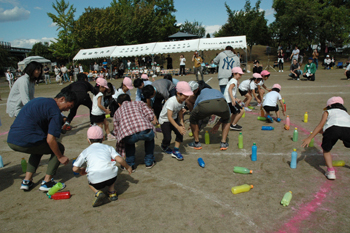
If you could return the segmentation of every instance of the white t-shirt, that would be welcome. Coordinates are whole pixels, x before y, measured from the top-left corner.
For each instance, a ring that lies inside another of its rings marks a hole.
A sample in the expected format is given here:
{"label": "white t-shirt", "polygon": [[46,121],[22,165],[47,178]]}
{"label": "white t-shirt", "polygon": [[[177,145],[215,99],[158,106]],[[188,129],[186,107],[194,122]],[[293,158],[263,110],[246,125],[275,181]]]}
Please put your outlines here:
{"label": "white t-shirt", "polygon": [[113,98],[117,101],[118,96],[122,94],[127,94],[131,97],[131,93],[129,89],[126,93],[123,93],[125,92],[121,89],[123,88],[118,88],[120,89],[115,90],[115,94],[111,96],[113,97],[111,98]]}
{"label": "white t-shirt", "polygon": [[6,77],[7,81],[9,81],[13,80],[13,74],[11,73],[7,73],[6,71]]}
{"label": "white t-shirt", "polygon": [[64,65],[62,68],[61,66],[61,71],[62,73],[66,73],[67,71],[67,69]]}
{"label": "white t-shirt", "polygon": [[350,127],[350,116],[346,111],[339,109],[331,109],[326,111],[329,113],[325,124],[323,127],[323,132],[325,132],[327,128],[331,127],[331,126]]}
{"label": "white t-shirt", "polygon": [[232,78],[228,83],[226,86],[224,93],[224,96],[227,102],[227,103],[231,103],[232,101],[232,100],[229,94],[229,88],[232,84],[236,84],[235,85],[232,89],[232,94],[236,99],[237,85],[237,80],[234,78]]}
{"label": "white t-shirt", "polygon": [[112,146],[107,145],[100,143],[93,143],[80,154],[74,163],[73,166],[77,167],[81,167],[86,161],[87,165],[86,170],[89,182],[93,184],[100,183],[107,180],[111,179],[117,176],[118,172],[118,168],[115,161],[111,161],[111,159],[115,159],[116,156],[120,156]]}
{"label": "white t-shirt", "polygon": [[348,71],[350,71],[350,64],[349,64],[346,69]]}
{"label": "white t-shirt", "polygon": [[58,68],[54,68],[55,75],[58,75],[60,71],[60,69]]}
{"label": "white t-shirt", "polygon": [[159,117],[159,123],[162,124],[165,122],[169,122],[168,116],[167,115],[167,111],[168,109],[172,111],[173,111],[172,119],[177,119],[178,114],[185,105],[185,102],[181,103],[178,102],[177,97],[178,96],[172,96],[166,101],[163,107]]}
{"label": "white t-shirt", "polygon": [[83,67],[81,66],[79,66],[79,72],[82,72],[80,73],[84,72],[83,69]]}
{"label": "white t-shirt", "polygon": [[57,74],[56,77],[56,82],[59,82],[61,80],[61,76]]}
{"label": "white t-shirt", "polygon": [[263,84],[264,86],[264,80],[261,81],[256,85],[262,87]]}
{"label": "white t-shirt", "polygon": [[282,99],[281,95],[278,92],[274,91],[270,91],[272,92],[268,92],[263,98],[263,102],[262,105],[264,106],[268,106],[275,107],[280,99],[281,101]]}
{"label": "white t-shirt", "polygon": [[97,116],[104,115],[105,113],[105,112],[101,110],[98,106],[98,98],[101,97],[102,97],[101,102],[102,105],[104,103],[104,99],[103,94],[104,93],[100,92],[98,94],[93,96],[93,102],[91,114]]}
{"label": "white t-shirt", "polygon": [[244,81],[240,83],[239,88],[242,91],[255,90],[256,86],[257,87],[254,81],[251,81],[249,78],[248,80],[244,80]]}
{"label": "white t-shirt", "polygon": [[299,49],[294,49],[292,52],[293,56],[293,60],[295,57],[295,59],[299,59],[298,58],[300,51]]}
{"label": "white t-shirt", "polygon": [[186,59],[184,58],[180,58],[180,66],[183,65],[185,65]]}

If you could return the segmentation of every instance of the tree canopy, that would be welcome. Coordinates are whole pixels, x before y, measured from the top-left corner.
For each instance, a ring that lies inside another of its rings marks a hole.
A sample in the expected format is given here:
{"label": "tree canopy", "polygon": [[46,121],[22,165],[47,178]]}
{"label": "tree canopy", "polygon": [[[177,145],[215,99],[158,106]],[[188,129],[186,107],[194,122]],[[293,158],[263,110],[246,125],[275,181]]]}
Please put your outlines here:
{"label": "tree canopy", "polygon": [[35,43],[32,48],[30,53],[28,53],[28,56],[41,56],[45,58],[50,60],[54,60],[53,52],[50,49],[49,43],[47,42],[41,43],[43,42],[37,42],[39,43]]}
{"label": "tree canopy", "polygon": [[199,36],[201,38],[203,38],[205,35],[205,28],[201,25],[203,24],[196,21],[192,22],[190,22],[187,20],[185,20],[184,25],[183,23],[180,27],[180,31]]}

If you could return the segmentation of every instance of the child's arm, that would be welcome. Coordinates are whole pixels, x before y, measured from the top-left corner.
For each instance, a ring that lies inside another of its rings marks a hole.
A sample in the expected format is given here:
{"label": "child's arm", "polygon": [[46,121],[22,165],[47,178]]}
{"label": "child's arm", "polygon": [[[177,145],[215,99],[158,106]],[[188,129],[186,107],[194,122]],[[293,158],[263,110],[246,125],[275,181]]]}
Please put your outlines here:
{"label": "child's arm", "polygon": [[251,90],[251,92],[252,92],[254,97],[257,101],[258,103],[262,102],[257,98],[256,92],[255,94],[255,89]]}
{"label": "child's arm", "polygon": [[326,122],[328,116],[328,112],[326,110],[323,114],[320,122],[313,131],[312,134],[310,134],[307,138],[303,140],[303,142],[301,146],[302,147],[308,146],[310,142],[312,139],[313,138],[319,133],[323,133],[323,131],[322,129],[324,125]]}
{"label": "child's arm", "polygon": [[72,170],[74,171],[72,172],[79,173],[81,175],[86,175],[87,173],[86,172],[86,168],[84,168],[73,166]]}
{"label": "child's arm", "polygon": [[263,85],[262,85],[264,89],[266,89],[269,93],[271,90],[272,89],[268,89],[264,83]]}
{"label": "child's arm", "polygon": [[123,158],[120,156],[116,156],[114,159],[121,165],[126,168],[129,173],[129,176],[132,172],[132,167],[131,167],[125,162],[124,158]]}
{"label": "child's arm", "polygon": [[280,100],[279,100],[284,117],[286,115],[285,112],[283,103],[282,99]]}
{"label": "child's arm", "polygon": [[228,91],[229,95],[231,99],[232,104],[234,107],[236,100],[233,95],[232,90],[235,86],[234,82],[233,84],[230,85]]}
{"label": "child's arm", "polygon": [[185,127],[184,121],[184,117],[183,116],[186,111],[186,109],[182,108],[178,114],[179,122],[181,126]]}
{"label": "child's arm", "polygon": [[101,95],[99,98],[98,96],[98,107],[107,114],[110,114],[110,110],[106,109],[101,103],[102,97]]}
{"label": "child's arm", "polygon": [[173,111],[168,109],[167,110],[167,116],[169,120],[169,121],[180,133],[180,134],[184,135],[186,131],[185,127],[184,126],[184,125],[181,126],[177,124],[173,118],[172,119]]}

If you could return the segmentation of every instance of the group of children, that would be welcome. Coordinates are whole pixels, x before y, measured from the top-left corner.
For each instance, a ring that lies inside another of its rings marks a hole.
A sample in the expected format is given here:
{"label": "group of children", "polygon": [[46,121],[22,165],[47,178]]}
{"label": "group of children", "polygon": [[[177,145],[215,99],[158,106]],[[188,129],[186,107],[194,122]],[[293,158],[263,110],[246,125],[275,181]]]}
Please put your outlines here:
{"label": "group of children", "polygon": [[[102,127],[105,126],[108,140],[113,140],[114,136],[110,133],[105,115],[112,113],[104,105],[104,94],[114,86],[108,84],[104,78],[96,78],[96,94],[93,98],[92,120],[97,126],[90,127],[87,133],[88,140],[91,145],[81,153],[73,165],[73,171],[88,175],[89,186],[95,194],[94,206],[102,205],[105,194],[100,190],[107,186],[110,201],[118,200],[114,187],[118,170],[113,160],[118,161],[131,175],[132,169],[116,151],[113,147],[101,144],[104,138]],[[150,108],[154,108],[157,101],[165,101],[159,112],[155,114],[161,129],[163,136],[161,147],[163,151],[180,161],[184,159],[179,149],[186,131],[184,122],[185,104],[186,100],[193,96],[199,85],[193,81],[189,82],[179,81],[176,86],[166,79],[162,81],[158,80],[152,84],[144,74],[141,79],[134,80],[134,85],[142,92],[136,94],[139,100],[147,102]],[[243,74],[242,68],[236,67],[232,69],[232,76],[226,86],[224,96],[231,111],[230,129],[242,131],[242,127],[237,124],[244,112],[243,108],[248,111],[253,95],[265,113],[267,120],[272,123],[271,112],[275,112],[277,122],[281,122],[278,104],[280,104],[283,114],[285,115],[281,94],[281,86],[275,83],[270,90],[264,84],[271,74],[265,70],[260,74],[254,73],[252,78],[239,82]],[[335,179],[335,174],[332,164],[330,151],[339,138],[346,147],[350,147],[350,117],[343,105],[343,100],[339,97],[333,97],[327,101],[327,108],[323,115],[320,123],[309,137],[303,140],[303,147],[307,146],[318,133],[323,133],[322,147],[328,169],[326,175],[328,179]],[[120,94],[129,94],[133,86],[130,78],[124,78],[120,88],[114,91],[113,99],[117,99]],[[172,130],[176,135],[174,149],[170,148]],[[237,98],[237,91],[246,99],[242,101]],[[82,166],[84,162],[88,163],[86,169]],[[162,94],[163,90],[168,94]]]}

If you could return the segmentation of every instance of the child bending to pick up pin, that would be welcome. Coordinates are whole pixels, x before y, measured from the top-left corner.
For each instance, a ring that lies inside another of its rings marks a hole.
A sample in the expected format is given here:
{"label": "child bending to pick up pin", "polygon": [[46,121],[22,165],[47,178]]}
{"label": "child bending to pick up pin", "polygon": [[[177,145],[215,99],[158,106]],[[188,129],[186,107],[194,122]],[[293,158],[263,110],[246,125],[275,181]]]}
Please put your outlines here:
{"label": "child bending to pick up pin", "polygon": [[275,111],[276,115],[277,116],[276,121],[279,122],[281,121],[280,116],[278,104],[278,102],[280,102],[282,111],[284,116],[285,116],[285,113],[283,105],[282,98],[280,94],[281,86],[278,84],[274,84],[271,91],[266,94],[263,99],[263,103],[262,106],[266,112],[266,117],[268,122],[272,123],[273,121],[272,117],[270,116],[270,112],[273,111]]}
{"label": "child bending to pick up pin", "polygon": [[344,102],[341,97],[332,97],[327,101],[327,105],[323,114],[320,122],[313,131],[313,132],[310,136],[303,140],[302,147],[308,146],[311,140],[319,133],[323,134],[322,144],[323,154],[327,167],[327,172],[324,174],[327,178],[332,180],[336,179],[335,172],[332,163],[332,158],[330,152],[332,148],[336,143],[338,139],[342,140],[345,147],[350,148],[350,116],[347,112],[347,109],[343,106]]}

